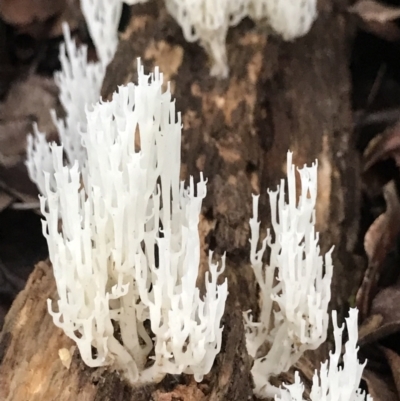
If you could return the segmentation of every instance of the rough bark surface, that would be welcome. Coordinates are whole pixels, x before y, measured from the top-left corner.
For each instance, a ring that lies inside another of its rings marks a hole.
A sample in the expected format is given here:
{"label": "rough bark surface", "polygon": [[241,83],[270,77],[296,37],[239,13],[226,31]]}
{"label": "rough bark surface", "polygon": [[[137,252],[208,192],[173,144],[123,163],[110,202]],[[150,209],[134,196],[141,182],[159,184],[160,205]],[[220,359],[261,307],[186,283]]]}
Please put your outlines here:
{"label": "rough bark surface", "polygon": [[[11,401],[134,400],[245,400],[251,398],[250,362],[245,350],[241,311],[257,308],[257,292],[248,258],[249,219],[251,214],[251,193],[261,193],[261,220],[268,224],[267,187],[274,188],[285,175],[286,152],[290,148],[294,153],[294,162],[299,165],[319,159],[319,192],[317,218],[324,252],[333,244],[335,269],[332,306],[343,309],[358,282],[358,271],[353,252],[356,240],[359,208],[358,159],[351,142],[350,81],[348,69],[348,43],[345,17],[339,10],[346,2],[321,1],[319,17],[309,34],[293,43],[284,43],[261,32],[248,19],[230,31],[228,41],[230,75],[228,80],[218,80],[209,76],[209,63],[206,55],[198,44],[186,43],[178,26],[166,12],[161,0],[132,7],[132,18],[122,38],[115,58],[109,67],[103,87],[103,97],[108,98],[119,85],[136,79],[136,58],[141,57],[147,72],[157,65],[164,74],[165,81],[169,81],[183,122],[182,165],[182,179],[192,175],[197,179],[201,170],[208,179],[208,189],[200,224],[204,260],[209,249],[215,250],[217,256],[227,251],[227,268],[230,296],[225,316],[223,349],[212,371],[202,384],[197,385],[189,377],[167,378],[160,384],[138,389],[130,389],[114,371],[85,368],[75,350],[69,370],[63,367],[57,354],[60,348],[70,349],[73,344],[54,326],[46,311],[46,297],[56,297],[52,274],[47,264],[40,264],[11,310],[0,338],[0,399]],[[201,278],[207,266],[202,263]]]}

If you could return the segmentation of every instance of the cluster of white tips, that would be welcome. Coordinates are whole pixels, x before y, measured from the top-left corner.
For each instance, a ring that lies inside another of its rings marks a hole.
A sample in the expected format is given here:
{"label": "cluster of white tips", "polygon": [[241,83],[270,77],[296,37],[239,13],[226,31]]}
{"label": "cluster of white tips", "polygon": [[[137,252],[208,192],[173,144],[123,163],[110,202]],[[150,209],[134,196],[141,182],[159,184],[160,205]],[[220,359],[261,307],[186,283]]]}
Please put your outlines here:
{"label": "cluster of white tips", "polygon": [[[169,90],[162,92],[162,75],[156,70],[149,78],[139,64],[138,72],[139,80],[138,85],[130,84],[120,88],[110,103],[98,103],[86,111],[87,131],[82,139],[88,159],[83,167],[76,162],[73,167],[63,166],[63,147],[52,144],[54,179],[54,190],[50,186],[51,178],[48,172],[45,176],[45,196],[41,198],[41,207],[45,220],[43,226],[55,275],[59,297],[55,311],[48,304],[55,323],[77,343],[83,359],[89,366],[113,365],[119,368],[131,382],[158,380],[168,373],[192,373],[198,381],[210,370],[216,355],[220,351],[222,329],[220,325],[227,295],[227,282],[217,285],[217,281],[224,268],[224,261],[221,269],[210,261],[210,271],[206,276],[206,292],[202,298],[196,285],[200,261],[200,247],[198,224],[202,200],[206,194],[206,184],[202,176],[196,187],[192,177],[186,190],[180,180],[181,119],[176,117],[175,106]],[[154,347],[154,365],[144,370],[147,357]],[[150,321],[152,335],[145,328],[145,321]],[[60,231],[57,223],[60,217],[62,225]]]}
{"label": "cluster of white tips", "polygon": [[[350,309],[349,317],[346,320],[348,339],[345,345],[345,352],[343,356],[343,367],[339,367],[341,358],[343,327],[338,327],[336,312],[332,312],[332,317],[334,329],[335,349],[331,352],[328,360],[322,364],[319,372],[315,371],[310,397],[310,401],[372,401],[372,397],[364,393],[359,387],[363,370],[365,366],[366,362],[362,364],[358,361],[357,352],[358,326],[357,322],[358,314],[358,309]],[[304,401],[303,395],[304,387],[297,372],[295,378],[295,383],[291,385],[285,385],[284,389],[280,389],[279,395],[275,397],[275,401]]]}
{"label": "cluster of white tips", "polygon": [[[257,393],[261,396],[269,396],[277,390],[268,384],[268,378],[288,370],[306,350],[315,349],[325,341],[329,321],[328,310],[332,272],[331,250],[324,257],[320,255],[319,237],[315,230],[315,209],[317,190],[317,162],[310,167],[298,168],[300,195],[296,190],[296,173],[292,161],[292,155],[289,151],[287,158],[287,181],[282,180],[277,191],[269,191],[273,234],[268,230],[259,250],[258,196],[253,197],[253,217],[250,221],[251,235],[251,262],[261,294],[261,309],[258,323],[254,322],[250,313],[245,313],[248,352],[256,359],[252,370]],[[268,246],[268,263],[264,264],[261,260]],[[270,346],[267,354],[259,353],[265,344]],[[288,191],[286,203],[285,196],[285,185]]]}

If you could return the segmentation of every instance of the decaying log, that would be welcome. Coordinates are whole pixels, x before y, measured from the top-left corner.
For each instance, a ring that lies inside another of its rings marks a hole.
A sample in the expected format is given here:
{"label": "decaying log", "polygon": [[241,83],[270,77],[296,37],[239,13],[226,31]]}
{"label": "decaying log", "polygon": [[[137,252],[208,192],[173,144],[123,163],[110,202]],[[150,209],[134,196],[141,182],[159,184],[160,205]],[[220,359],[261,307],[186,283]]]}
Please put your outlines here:
{"label": "decaying log", "polygon": [[[224,335],[223,348],[211,372],[202,384],[196,384],[188,377],[167,377],[161,384],[131,390],[112,370],[86,368],[74,350],[69,370],[64,367],[58,355],[59,349],[71,350],[72,344],[60,330],[54,327],[46,311],[46,297],[56,297],[52,274],[47,264],[38,265],[25,290],[20,294],[8,316],[0,338],[0,399],[9,401],[142,400],[243,400],[251,398],[250,361],[245,351],[241,311],[257,308],[256,286],[248,260],[249,219],[251,212],[251,193],[261,193],[261,220],[267,224],[269,220],[267,188],[276,186],[285,174],[286,151],[290,148],[294,153],[294,162],[299,165],[319,159],[319,192],[317,218],[324,252],[335,244],[334,261],[333,306],[344,311],[358,281],[358,270],[353,250],[357,237],[359,202],[358,159],[351,141],[350,80],[348,68],[347,27],[345,16],[339,12],[345,2],[321,0],[319,17],[308,36],[291,43],[284,43],[266,35],[247,20],[229,32],[228,43],[230,75],[225,81],[210,77],[207,56],[198,44],[186,43],[178,26],[166,12],[161,0],[133,6],[131,20],[123,35],[114,60],[109,67],[103,87],[103,98],[108,98],[119,85],[136,79],[136,58],[140,56],[147,72],[157,65],[164,74],[165,81],[171,81],[171,88],[183,121],[182,166],[182,179],[192,175],[197,179],[201,170],[208,179],[208,194],[205,200],[200,223],[203,259],[211,248],[218,256],[226,251],[230,297],[224,319]],[[207,265],[202,262],[201,278]]]}
{"label": "decaying log", "polygon": [[212,400],[246,400],[251,393],[251,382],[249,376],[250,364],[246,353],[240,311],[230,307],[224,321],[226,329],[223,336],[224,342],[222,353],[218,356],[212,374],[208,375],[199,387],[190,376],[168,376],[159,384],[152,384],[134,389],[122,380],[118,373],[107,368],[91,369],[84,365],[72,340],[66,337],[62,331],[54,326],[51,316],[47,312],[46,298],[56,298],[56,290],[51,267],[48,263],[40,262],[36,267],[29,279],[26,288],[19,294],[6,318],[0,338],[0,400],[5,401],[148,401],[163,401],[175,399],[190,400],[201,400],[206,398]]}

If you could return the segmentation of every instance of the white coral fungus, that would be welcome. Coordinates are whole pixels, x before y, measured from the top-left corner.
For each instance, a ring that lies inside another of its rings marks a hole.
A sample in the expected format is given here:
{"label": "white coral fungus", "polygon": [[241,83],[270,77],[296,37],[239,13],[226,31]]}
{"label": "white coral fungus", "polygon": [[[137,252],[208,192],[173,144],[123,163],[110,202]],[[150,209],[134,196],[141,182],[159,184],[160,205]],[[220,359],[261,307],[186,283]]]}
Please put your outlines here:
{"label": "white coral fungus", "polygon": [[[255,393],[261,396],[271,396],[278,390],[268,383],[269,377],[288,370],[306,350],[315,349],[326,339],[329,318],[327,310],[330,299],[330,287],[332,275],[331,251],[322,257],[318,246],[319,236],[315,231],[315,209],[317,190],[317,162],[310,167],[299,169],[301,193],[297,201],[295,168],[292,163],[292,154],[288,151],[287,162],[287,174],[288,204],[285,200],[285,183],[283,179],[277,191],[269,191],[273,234],[268,230],[266,238],[262,242],[261,249],[257,249],[259,241],[258,196],[253,196],[253,217],[250,221],[251,235],[251,262],[261,294],[261,309],[258,323],[254,321],[249,313],[244,314],[247,332],[247,346],[249,352],[255,359],[252,371],[255,384]],[[268,246],[268,263],[264,264],[262,258]],[[268,353],[262,352],[263,346],[268,348]]]}
{"label": "white coral fungus", "polygon": [[280,36],[286,41],[290,41],[303,36],[308,33],[317,16],[317,0],[250,0],[249,5],[249,16],[256,21],[265,19],[266,23],[271,27],[274,32]]}
{"label": "white coral fungus", "polygon": [[[224,268],[224,258],[220,269],[210,261],[210,272],[206,274],[206,292],[202,298],[196,285],[200,260],[200,248],[198,225],[202,200],[206,194],[206,183],[202,176],[196,186],[192,177],[187,190],[180,181],[180,159],[181,125],[180,114],[176,119],[175,106],[169,90],[162,92],[163,77],[157,69],[149,78],[138,65],[138,85],[129,84],[115,93],[111,102],[95,104],[91,110],[86,110],[87,130],[82,140],[88,157],[84,168],[76,162],[72,167],[63,166],[63,147],[52,144],[55,190],[50,189],[50,173],[45,173],[45,196],[41,198],[41,209],[44,216],[43,230],[47,240],[59,297],[54,312],[49,301],[49,309],[57,326],[61,327],[68,336],[76,341],[83,360],[90,366],[114,365],[123,371],[131,382],[161,379],[166,373],[191,373],[199,380],[208,373],[220,348],[222,328],[220,324],[227,295],[227,281],[218,286],[217,280]],[[153,366],[145,369],[147,357],[154,346]],[[150,324],[151,331],[145,328],[147,320]],[[62,223],[60,232],[58,225],[59,216]]]}
{"label": "white coral fungus", "polygon": [[165,0],[168,11],[177,21],[182,28],[186,40],[190,42],[199,40],[201,44],[206,50],[212,61],[211,75],[222,77],[228,76],[228,67],[225,43],[229,27],[237,25],[244,17],[249,17],[256,21],[263,21],[277,34],[285,40],[292,40],[305,35],[310,29],[317,16],[317,0],[195,0]]}
{"label": "white coral fungus", "polygon": [[[310,397],[310,401],[372,401],[372,397],[364,393],[359,387],[363,370],[366,363],[360,364],[357,357],[358,349],[357,345],[358,335],[358,326],[357,322],[358,314],[358,309],[350,309],[349,316],[346,321],[348,336],[348,340],[345,345],[345,353],[343,357],[343,367],[339,367],[342,345],[342,335],[344,327],[338,327],[336,310],[332,312],[332,317],[334,329],[335,351],[330,353],[329,360],[323,363],[319,372],[314,372],[313,381]],[[285,389],[280,389],[280,393],[275,399],[275,401],[304,401],[303,394],[304,387],[301,382],[298,373],[296,373],[294,385],[284,385]]]}
{"label": "white coral fungus", "polygon": [[182,28],[184,36],[187,41],[192,42],[199,40],[201,45],[205,48],[212,61],[211,75],[225,77],[228,75],[227,57],[225,44],[227,33],[229,26],[237,25],[247,14],[247,6],[248,0],[165,0],[168,11],[177,21]]}
{"label": "white coral fungus", "polygon": [[[78,46],[72,37],[68,26],[65,22],[62,27],[64,40],[60,47],[60,55],[61,71],[55,73],[54,78],[59,90],[59,98],[66,114],[66,118],[58,118],[53,110],[51,111],[54,122],[57,128],[60,139],[63,145],[67,162],[71,167],[76,159],[82,167],[86,159],[86,151],[82,144],[82,135],[86,130],[86,118],[85,109],[98,101],[107,65],[111,60],[116,50],[118,42],[118,24],[121,16],[122,4],[119,0],[81,0],[82,9],[98,55],[99,61],[95,62],[89,62],[87,56],[87,45]],[[39,191],[43,194],[43,172],[53,173],[49,146],[46,142],[44,134],[40,134],[36,126],[32,135],[28,135],[27,154],[26,164],[30,178],[38,187]]]}

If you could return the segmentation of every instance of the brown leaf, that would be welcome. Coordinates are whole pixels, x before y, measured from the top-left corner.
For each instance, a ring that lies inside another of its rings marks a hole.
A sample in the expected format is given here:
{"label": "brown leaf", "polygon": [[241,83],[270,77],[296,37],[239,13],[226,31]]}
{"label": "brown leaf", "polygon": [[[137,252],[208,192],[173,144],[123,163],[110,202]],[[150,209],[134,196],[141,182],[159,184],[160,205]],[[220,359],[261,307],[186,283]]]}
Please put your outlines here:
{"label": "brown leaf", "polygon": [[31,75],[26,80],[14,83],[3,104],[0,105],[0,120],[5,121],[13,121],[24,120],[28,117],[37,122],[39,130],[49,135],[56,136],[56,128],[53,123],[50,113],[50,109],[56,109],[57,114],[61,111],[58,101],[58,90],[53,79],[43,77],[36,75]]}
{"label": "brown leaf", "polygon": [[400,167],[400,121],[392,127],[386,130],[381,134],[374,138],[369,144],[367,148],[364,153],[364,171],[368,170],[374,165],[378,162],[386,159],[393,158],[398,166]]}
{"label": "brown leaf", "polygon": [[28,25],[32,23],[45,21],[61,13],[66,5],[66,0],[0,0],[0,15],[6,22],[12,25]]}
{"label": "brown leaf", "polygon": [[385,347],[380,347],[383,351],[386,357],[392,371],[392,374],[397,391],[399,398],[400,396],[400,357],[397,353],[390,349]]}
{"label": "brown leaf", "polygon": [[[37,208],[38,195],[38,191],[35,184],[29,179],[26,167],[22,160],[18,165],[8,169],[6,169],[0,165],[0,187],[2,188],[16,199],[21,201],[25,204],[31,204],[33,209]],[[22,207],[19,204],[18,210],[27,209]]]}
{"label": "brown leaf", "polygon": [[362,346],[376,342],[392,334],[400,332],[400,282],[380,291],[375,297],[372,302],[371,309],[371,316],[363,322],[360,328],[359,343]]}
{"label": "brown leaf", "polygon": [[383,23],[376,21],[362,21],[361,28],[366,31],[373,34],[378,37],[383,39],[389,42],[397,42],[400,38],[400,29],[395,22],[388,21]]}
{"label": "brown leaf", "polygon": [[356,304],[360,311],[361,316],[365,317],[368,314],[371,300],[374,297],[377,283],[380,277],[381,271],[384,265],[383,263],[389,251],[394,247],[395,241],[400,230],[400,204],[394,182],[390,181],[384,188],[384,195],[387,207],[385,212],[378,217],[370,227],[367,232],[364,239],[364,246],[368,259],[368,267],[361,286],[356,297]]}
{"label": "brown leaf", "polygon": [[71,32],[73,32],[82,26],[85,26],[85,20],[80,7],[80,0],[68,0],[67,4],[63,11],[58,15],[51,28],[47,33],[48,37],[57,37],[63,35],[62,26],[63,23],[67,23],[69,27]]}
{"label": "brown leaf", "polygon": [[2,190],[0,188],[0,212],[6,208],[13,202],[14,198]]}
{"label": "brown leaf", "polygon": [[383,317],[382,324],[398,322],[400,326],[400,284],[399,282],[382,290],[376,295],[372,303],[371,308],[371,314],[378,314]]}
{"label": "brown leaf", "polygon": [[362,346],[374,343],[391,335],[400,332],[400,321],[394,321],[392,322],[384,323],[379,327],[375,329],[367,334],[359,341],[359,345]]}
{"label": "brown leaf", "polygon": [[17,119],[10,119],[0,123],[0,165],[1,165],[7,168],[11,167],[17,164],[21,161],[21,157],[24,157],[26,146],[26,134],[32,131],[32,126],[33,120],[30,116]]}
{"label": "brown leaf", "polygon": [[78,30],[85,31],[86,28],[84,28],[86,23],[80,7],[80,0],[63,0],[64,7],[57,12],[53,17],[44,21],[35,20],[31,23],[23,25],[17,25],[14,31],[20,35],[27,35],[30,37],[40,41],[49,38],[63,37],[62,25],[64,22],[68,24],[71,32]]}
{"label": "brown leaf", "polygon": [[386,5],[373,0],[360,0],[347,9],[350,12],[358,15],[365,21],[375,21],[380,23],[384,23],[390,21],[400,18],[400,7],[395,7]]}
{"label": "brown leaf", "polygon": [[374,401],[397,401],[399,400],[396,393],[396,389],[392,381],[388,378],[384,376],[367,369],[365,369],[363,375],[364,380],[367,382],[369,394],[371,395]]}
{"label": "brown leaf", "polygon": [[31,76],[24,81],[15,83],[10,90],[4,103],[0,105],[0,185],[8,193],[25,202],[31,203],[37,200],[37,190],[34,184],[29,179],[25,165],[26,145],[26,135],[32,131],[32,122],[37,121],[40,131],[46,132],[48,138],[54,140],[57,136],[57,132],[50,115],[50,109],[55,108],[59,114],[58,95],[57,88],[52,80],[36,76]]}
{"label": "brown leaf", "polygon": [[376,332],[376,330],[380,327],[381,327],[383,320],[383,316],[379,314],[373,314],[363,321],[360,327],[359,328],[359,337],[358,342],[361,346],[372,341],[367,340]]}
{"label": "brown leaf", "polygon": [[[397,179],[399,175],[400,159],[400,121],[398,117],[394,119],[399,122],[391,126],[381,133],[373,138],[369,143],[363,154],[363,190],[369,197],[374,198],[382,195],[382,187],[388,183],[392,179]],[[391,116],[394,117],[394,111]]]}
{"label": "brown leaf", "polygon": [[369,261],[369,265],[381,265],[383,262],[387,254],[394,246],[397,235],[400,231],[400,205],[394,181],[391,181],[385,185],[383,192],[386,203],[386,211],[378,217],[370,227],[367,232],[364,239],[364,247]]}

